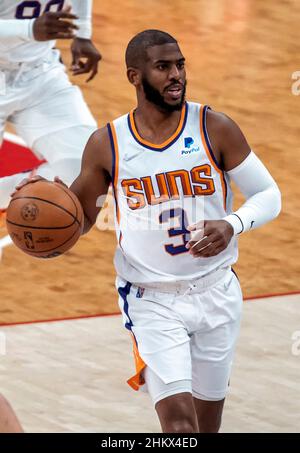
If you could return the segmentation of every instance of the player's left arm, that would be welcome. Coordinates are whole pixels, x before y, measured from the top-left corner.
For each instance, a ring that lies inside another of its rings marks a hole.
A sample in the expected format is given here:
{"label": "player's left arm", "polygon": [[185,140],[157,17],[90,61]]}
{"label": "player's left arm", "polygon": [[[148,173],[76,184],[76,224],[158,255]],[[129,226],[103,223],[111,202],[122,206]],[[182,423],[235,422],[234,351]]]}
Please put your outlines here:
{"label": "player's left arm", "polygon": [[240,129],[235,122],[225,115],[217,112],[208,111],[207,126],[213,149],[220,166],[241,191],[246,199],[245,203],[236,211],[219,220],[204,220],[187,228],[194,233],[191,240],[187,245],[192,255],[196,257],[209,257],[217,255],[227,247],[233,236],[265,224],[278,216],[281,209],[281,195],[278,187],[272,176],[264,165],[251,149]]}
{"label": "player's left arm", "polygon": [[86,81],[88,82],[94,78],[98,71],[98,66],[101,59],[102,58],[100,53],[92,42],[92,12],[93,0],[88,0],[84,1],[80,0],[72,0],[72,12],[79,18],[74,22],[78,29],[78,30],[71,46],[72,58],[72,65],[71,67],[73,75],[78,75],[86,73],[91,73]]}

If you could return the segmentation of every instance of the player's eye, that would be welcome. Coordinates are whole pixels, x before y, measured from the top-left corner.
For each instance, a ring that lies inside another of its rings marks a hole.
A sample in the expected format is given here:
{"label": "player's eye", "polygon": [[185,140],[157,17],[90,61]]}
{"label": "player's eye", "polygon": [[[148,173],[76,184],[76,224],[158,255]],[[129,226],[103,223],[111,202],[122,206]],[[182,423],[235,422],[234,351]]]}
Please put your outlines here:
{"label": "player's eye", "polygon": [[158,70],[162,71],[166,70],[168,66],[166,65],[168,64],[159,64],[157,67]]}
{"label": "player's eye", "polygon": [[185,65],[185,63],[183,62],[181,62],[177,64],[177,67],[179,70],[184,69]]}

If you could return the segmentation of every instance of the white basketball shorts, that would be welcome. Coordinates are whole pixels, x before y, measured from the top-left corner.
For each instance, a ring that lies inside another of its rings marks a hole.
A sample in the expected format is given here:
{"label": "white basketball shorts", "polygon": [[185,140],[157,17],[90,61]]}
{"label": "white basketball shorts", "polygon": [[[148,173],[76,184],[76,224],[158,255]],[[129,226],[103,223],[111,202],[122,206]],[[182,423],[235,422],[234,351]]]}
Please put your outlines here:
{"label": "white basketball shorts", "polygon": [[12,123],[18,135],[22,137],[31,149],[35,143],[40,138],[59,131],[77,126],[89,126],[96,128],[96,122],[83,98],[80,89],[72,84],[65,72],[65,67],[59,60],[59,52],[52,49],[42,61],[29,65],[21,64],[16,68],[0,68],[1,87],[0,94],[0,144],[2,138],[6,120]]}
{"label": "white basketball shorts", "polygon": [[[131,284],[118,277],[116,283],[120,297],[119,304],[123,317],[123,323],[132,336],[136,368],[136,374],[127,381],[136,391],[145,383],[144,376],[156,376],[166,387],[165,391],[158,389],[159,395],[151,394],[151,389],[159,387],[155,384],[146,382],[149,391],[154,402],[170,394],[169,389],[172,383],[189,382],[191,386],[184,391],[189,391],[197,398],[207,400],[220,400],[226,397],[235,347],[239,332],[242,309],[242,294],[238,279],[229,266],[215,271],[199,280],[168,285],[163,284],[159,289],[147,285],[147,288]],[[144,373],[147,366],[154,373]]]}

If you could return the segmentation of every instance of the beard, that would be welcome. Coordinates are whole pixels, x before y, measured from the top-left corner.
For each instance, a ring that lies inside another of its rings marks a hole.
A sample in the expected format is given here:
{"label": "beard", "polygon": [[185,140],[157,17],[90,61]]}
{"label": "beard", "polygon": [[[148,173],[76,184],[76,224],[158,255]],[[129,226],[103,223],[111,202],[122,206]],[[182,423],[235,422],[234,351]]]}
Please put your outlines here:
{"label": "beard", "polygon": [[156,88],[154,88],[145,76],[142,77],[142,83],[146,99],[161,109],[167,112],[172,112],[181,110],[185,101],[186,88],[187,82],[185,81],[181,98],[177,104],[170,104],[165,101],[164,98]]}

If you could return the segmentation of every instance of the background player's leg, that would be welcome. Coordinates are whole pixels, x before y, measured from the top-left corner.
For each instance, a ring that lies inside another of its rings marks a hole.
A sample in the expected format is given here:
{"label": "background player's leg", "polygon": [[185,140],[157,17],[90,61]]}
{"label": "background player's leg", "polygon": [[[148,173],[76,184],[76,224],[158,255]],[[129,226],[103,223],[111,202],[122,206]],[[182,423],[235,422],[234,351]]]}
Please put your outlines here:
{"label": "background player's leg", "polygon": [[217,433],[219,430],[221,425],[222,415],[225,399],[218,401],[207,401],[194,398],[194,406],[196,411],[198,423],[199,431],[201,433]]}
{"label": "background player's leg", "polygon": [[51,178],[58,176],[69,186],[80,173],[82,154],[88,140],[97,127],[82,125],[61,130],[42,137],[35,141],[33,145],[33,151],[38,154],[43,156],[47,161],[47,163],[41,165],[38,169],[37,173],[44,177]]}
{"label": "background player's leg", "polygon": [[20,433],[24,432],[17,417],[12,408],[8,402],[4,397],[4,396],[0,394],[0,433]]}
{"label": "background player's leg", "polygon": [[[45,159],[48,162],[39,168],[38,174],[48,179],[52,179],[56,175],[60,176],[67,184],[71,184],[79,173],[82,154],[85,145],[92,132],[96,130],[97,124],[90,111],[84,99],[80,90],[77,86],[72,85],[65,72],[65,68],[59,61],[59,55],[57,51],[53,51],[50,57],[45,61],[46,69],[41,70],[38,76],[30,71],[25,75],[22,84],[22,93],[26,92],[20,109],[9,113],[8,120],[13,125],[17,134],[24,139],[30,149]],[[9,201],[9,195],[17,183],[24,178],[23,174],[4,180],[0,179],[0,209],[5,209]]]}
{"label": "background player's leg", "polygon": [[[39,138],[33,145],[33,151],[42,156],[48,161],[40,166],[35,173],[47,179],[53,180],[54,176],[59,176],[69,186],[78,175],[80,171],[82,154],[87,141],[91,135],[95,131],[95,127],[87,126],[77,126],[64,129],[58,131]],[[23,179],[30,176],[31,171],[20,173],[6,177],[0,179],[0,209],[6,209],[9,203],[10,195],[13,191],[16,185]]]}

